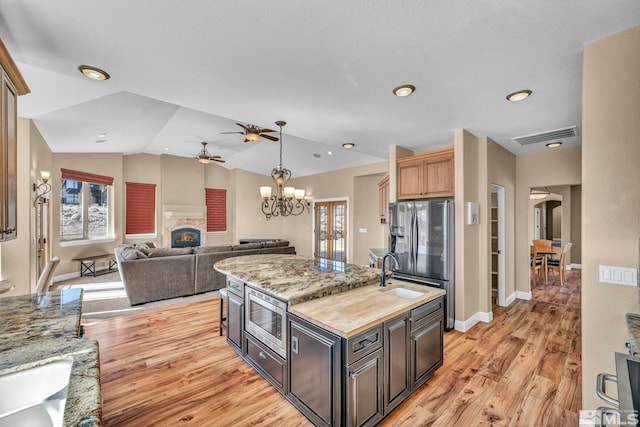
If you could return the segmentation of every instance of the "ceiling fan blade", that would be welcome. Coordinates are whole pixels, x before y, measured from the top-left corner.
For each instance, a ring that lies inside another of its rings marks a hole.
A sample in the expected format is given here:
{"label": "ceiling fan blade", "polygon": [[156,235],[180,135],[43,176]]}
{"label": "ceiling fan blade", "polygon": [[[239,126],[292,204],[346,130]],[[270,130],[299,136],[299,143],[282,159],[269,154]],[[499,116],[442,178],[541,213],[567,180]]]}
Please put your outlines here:
{"label": "ceiling fan blade", "polygon": [[262,128],[261,133],[270,132],[278,132],[275,130],[267,129],[263,129]]}
{"label": "ceiling fan blade", "polygon": [[276,137],[272,137],[274,136],[260,134],[260,136],[270,140],[273,141],[277,141],[280,140]]}
{"label": "ceiling fan blade", "polygon": [[243,129],[247,130],[247,126],[243,124],[239,123],[236,123],[236,125],[237,125],[243,128]]}
{"label": "ceiling fan blade", "polygon": [[219,159],[210,159],[213,161],[221,163],[225,163],[225,160]]}
{"label": "ceiling fan blade", "polygon": [[210,158],[209,159],[223,158],[221,156],[217,155],[213,155],[208,157]]}
{"label": "ceiling fan blade", "polygon": [[243,134],[246,132],[219,132],[222,134]]}

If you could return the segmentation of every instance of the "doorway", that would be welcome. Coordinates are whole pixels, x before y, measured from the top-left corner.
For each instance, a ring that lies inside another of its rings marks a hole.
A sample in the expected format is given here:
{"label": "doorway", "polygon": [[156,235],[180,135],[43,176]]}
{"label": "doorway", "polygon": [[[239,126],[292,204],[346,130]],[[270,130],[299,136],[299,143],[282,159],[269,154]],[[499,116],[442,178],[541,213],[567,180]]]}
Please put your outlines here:
{"label": "doorway", "polygon": [[505,187],[493,183],[491,186],[491,277],[490,281],[492,288],[491,302],[503,307],[507,305],[506,302],[505,260]]}
{"label": "doorway", "polygon": [[347,200],[336,200],[334,201],[319,201],[314,203],[314,257],[337,261],[346,262],[347,246]]}

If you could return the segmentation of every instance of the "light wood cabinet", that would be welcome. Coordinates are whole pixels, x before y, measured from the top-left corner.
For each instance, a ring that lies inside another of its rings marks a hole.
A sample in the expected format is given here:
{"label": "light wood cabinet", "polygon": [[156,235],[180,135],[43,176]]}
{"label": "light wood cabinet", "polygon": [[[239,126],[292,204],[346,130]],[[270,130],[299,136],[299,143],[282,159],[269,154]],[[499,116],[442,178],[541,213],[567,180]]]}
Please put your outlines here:
{"label": "light wood cabinet", "polygon": [[454,196],[454,150],[447,150],[430,154],[399,159],[397,163],[398,191],[398,199],[410,199],[440,197],[449,197]]}
{"label": "light wood cabinet", "polygon": [[389,175],[387,175],[378,183],[379,191],[379,212],[380,222],[383,224],[387,222],[388,209],[389,197]]}
{"label": "light wood cabinet", "polygon": [[29,93],[29,89],[24,81],[17,68],[1,40],[0,41],[0,80],[1,84],[0,97],[0,242],[15,239],[17,235],[17,110],[17,96]]}

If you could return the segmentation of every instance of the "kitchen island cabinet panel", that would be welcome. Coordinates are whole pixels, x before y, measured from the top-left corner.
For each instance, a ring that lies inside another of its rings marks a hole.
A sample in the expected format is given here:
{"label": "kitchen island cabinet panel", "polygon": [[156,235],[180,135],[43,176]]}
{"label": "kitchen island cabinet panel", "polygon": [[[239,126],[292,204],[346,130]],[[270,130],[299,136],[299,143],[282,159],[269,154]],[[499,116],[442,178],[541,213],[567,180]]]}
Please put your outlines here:
{"label": "kitchen island cabinet panel", "polygon": [[384,323],[385,361],[384,380],[385,402],[385,413],[389,412],[405,399],[410,394],[409,379],[409,348],[408,344],[409,336],[409,314],[406,313]]}
{"label": "kitchen island cabinet panel", "polygon": [[315,425],[330,426],[340,425],[341,415],[340,401],[341,391],[341,338],[290,314],[289,319],[290,350],[288,359],[290,384],[289,397],[297,408],[303,412]]}
{"label": "kitchen island cabinet panel", "polygon": [[345,407],[345,425],[349,427],[357,427],[372,426],[378,423],[384,417],[383,396],[383,350],[380,348],[367,356],[352,364],[345,368],[345,398],[346,402]]}
{"label": "kitchen island cabinet panel", "polygon": [[244,337],[244,299],[240,298],[229,291],[228,295],[227,314],[227,341],[231,344],[235,351],[242,355],[244,347],[243,345]]}
{"label": "kitchen island cabinet panel", "polygon": [[285,393],[286,384],[285,380],[286,376],[286,361],[280,357],[258,341],[247,332],[245,339],[246,358],[262,375],[271,384],[282,393]]}
{"label": "kitchen island cabinet panel", "polygon": [[410,354],[411,360],[411,387],[412,391],[419,387],[432,377],[436,369],[443,365],[443,346],[444,320],[443,311],[439,310],[427,318],[425,322],[421,322],[421,326],[411,331],[411,350]]}

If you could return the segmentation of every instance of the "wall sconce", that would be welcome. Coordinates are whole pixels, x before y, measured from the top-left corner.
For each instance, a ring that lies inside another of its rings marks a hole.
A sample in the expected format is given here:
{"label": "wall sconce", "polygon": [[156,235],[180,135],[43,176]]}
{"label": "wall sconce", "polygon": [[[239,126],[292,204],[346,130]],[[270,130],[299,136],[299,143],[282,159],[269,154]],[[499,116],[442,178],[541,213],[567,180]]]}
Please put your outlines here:
{"label": "wall sconce", "polygon": [[35,207],[40,201],[40,199],[45,198],[46,195],[50,193],[52,189],[50,184],[48,183],[50,176],[50,172],[44,170],[40,172],[41,178],[42,183],[38,184],[34,183],[33,186],[33,190],[36,194],[34,202]]}

